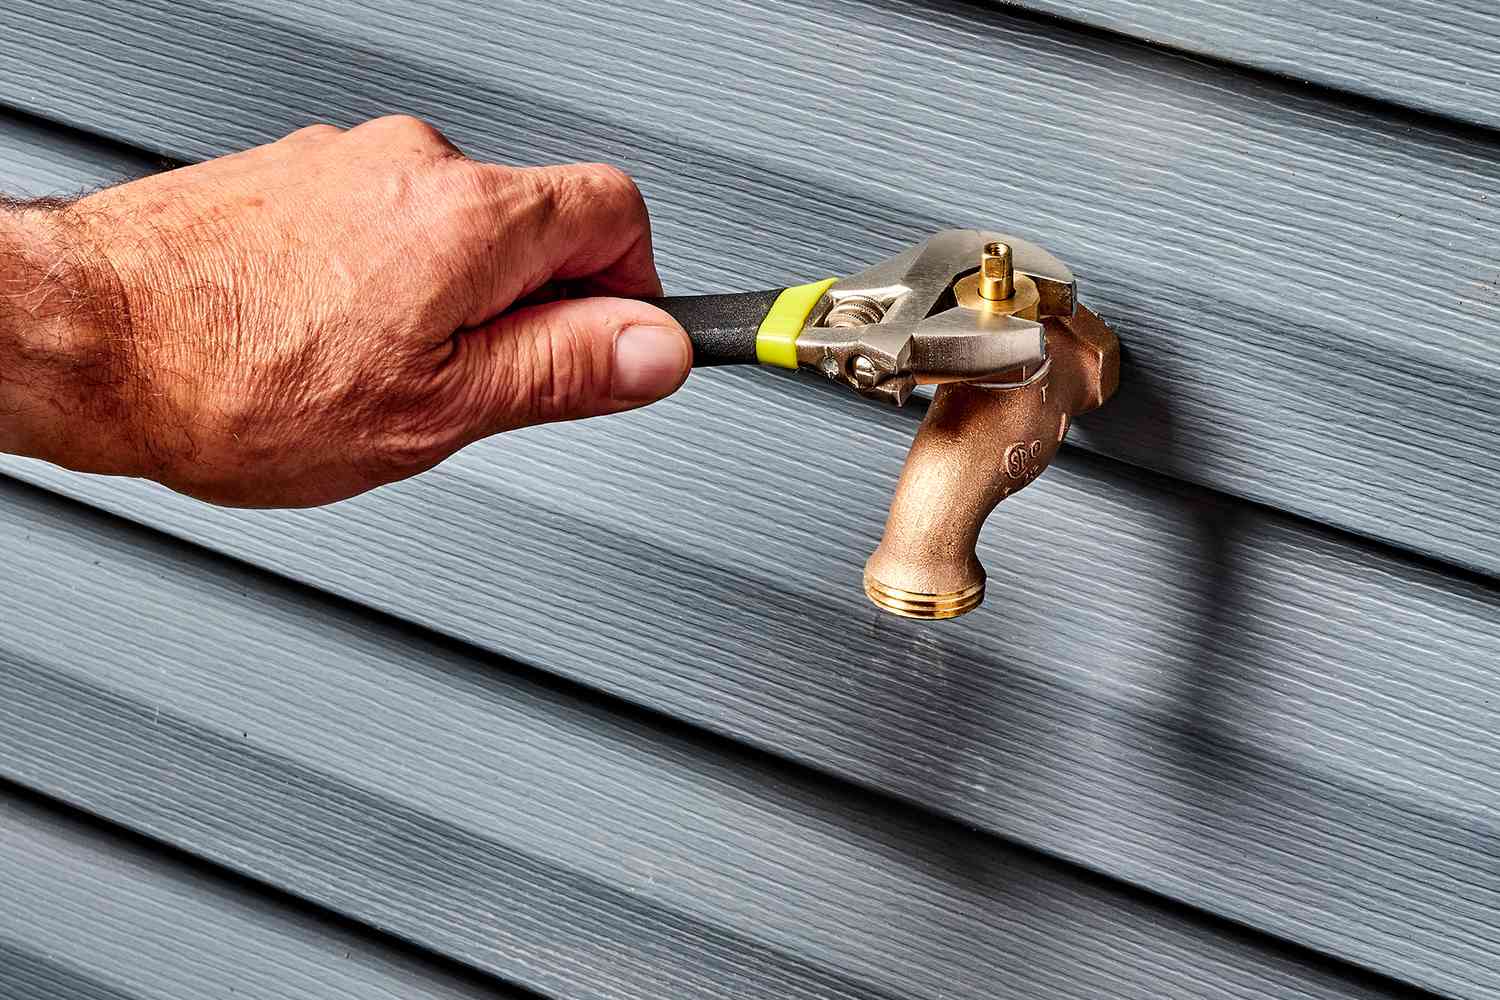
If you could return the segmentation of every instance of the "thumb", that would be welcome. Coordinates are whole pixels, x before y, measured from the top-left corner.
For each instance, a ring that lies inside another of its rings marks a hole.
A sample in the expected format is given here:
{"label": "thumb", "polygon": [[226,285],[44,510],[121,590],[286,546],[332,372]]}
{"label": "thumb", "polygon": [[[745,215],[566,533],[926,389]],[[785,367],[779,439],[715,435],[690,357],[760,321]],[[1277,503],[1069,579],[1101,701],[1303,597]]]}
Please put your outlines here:
{"label": "thumb", "polygon": [[609,297],[555,301],[510,312],[466,335],[460,362],[467,370],[462,375],[480,401],[477,432],[481,436],[526,425],[619,412],[655,401],[675,391],[684,382],[691,364],[692,348],[685,332],[667,313],[644,302]]}

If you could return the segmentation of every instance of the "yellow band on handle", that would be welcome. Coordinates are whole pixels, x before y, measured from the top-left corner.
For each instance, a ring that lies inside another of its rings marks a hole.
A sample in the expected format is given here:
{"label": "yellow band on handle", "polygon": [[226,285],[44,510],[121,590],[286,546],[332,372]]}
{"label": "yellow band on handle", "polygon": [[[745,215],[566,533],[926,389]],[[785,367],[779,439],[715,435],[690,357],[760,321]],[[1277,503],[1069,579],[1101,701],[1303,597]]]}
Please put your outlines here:
{"label": "yellow band on handle", "polygon": [[782,291],[758,328],[756,343],[757,358],[760,363],[793,369],[798,368],[796,342],[813,307],[836,279],[831,278],[821,281],[787,288]]}

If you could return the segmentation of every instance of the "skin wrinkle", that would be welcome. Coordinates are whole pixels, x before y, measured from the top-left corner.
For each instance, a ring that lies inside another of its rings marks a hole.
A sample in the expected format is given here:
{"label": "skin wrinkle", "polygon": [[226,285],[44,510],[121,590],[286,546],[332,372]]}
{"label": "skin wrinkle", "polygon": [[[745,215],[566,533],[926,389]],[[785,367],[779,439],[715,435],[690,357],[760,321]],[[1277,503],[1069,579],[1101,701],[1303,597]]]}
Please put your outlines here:
{"label": "skin wrinkle", "polygon": [[[647,369],[665,396],[685,378],[692,351],[673,319],[649,304],[590,295],[659,296],[646,209],[633,182],[617,170],[596,165],[514,168],[470,162],[435,129],[414,119],[394,116],[344,131],[328,126],[304,128],[277,143],[104,190],[72,203],[0,207],[0,234],[21,225],[24,263],[0,241],[0,290],[28,275],[56,322],[24,313],[25,335],[0,334],[0,403],[15,413],[0,421],[0,450],[21,450],[72,468],[144,476],[212,502],[248,506],[303,506],[331,502],[429,468],[458,448],[489,434],[529,423],[617,412],[644,400],[611,398],[614,343],[626,326],[660,327],[662,359]],[[40,364],[54,376],[46,382],[28,373]]]}

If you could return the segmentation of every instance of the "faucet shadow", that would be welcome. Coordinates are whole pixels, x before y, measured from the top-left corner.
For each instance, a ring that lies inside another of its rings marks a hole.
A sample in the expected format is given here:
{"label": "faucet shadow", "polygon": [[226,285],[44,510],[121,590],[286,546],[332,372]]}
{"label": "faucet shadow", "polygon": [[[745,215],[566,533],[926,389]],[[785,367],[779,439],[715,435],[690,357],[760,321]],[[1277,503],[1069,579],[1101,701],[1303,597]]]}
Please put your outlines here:
{"label": "faucet shadow", "polygon": [[[1212,785],[1221,782],[1224,757],[1209,748],[1221,746],[1224,736],[1220,719],[1233,716],[1237,709],[1231,676],[1255,659],[1244,647],[1250,636],[1235,623],[1245,602],[1247,509],[1242,502],[1198,488],[1184,487],[1185,509],[1191,512],[1181,525],[1181,544],[1192,554],[1198,592],[1197,610],[1190,631],[1195,638],[1191,652],[1173,673],[1175,726],[1172,735],[1184,774]],[[1104,417],[1122,428],[1149,434],[1158,447],[1156,469],[1175,480],[1190,480],[1201,457],[1189,450],[1173,405],[1171,389],[1149,364],[1140,364],[1127,350],[1122,357],[1121,405]]]}
{"label": "faucet shadow", "polygon": [[[858,646],[878,652],[878,660],[855,672],[850,693],[870,706],[905,702],[906,723],[881,727],[884,738],[911,741],[868,759],[885,761],[892,769],[880,781],[887,789],[917,790],[926,802],[949,802],[962,815],[965,799],[992,797],[991,780],[1039,815],[1024,819],[1059,836],[1076,820],[1080,837],[1088,837],[1089,809],[1080,802],[1080,782],[1111,780],[1107,772],[1089,776],[1085,744],[1099,735],[1087,728],[1103,724],[1121,727],[1117,752],[1150,755],[1174,777],[1176,808],[1185,814],[1225,808],[1225,795],[1245,786],[1235,777],[1242,758],[1224,720],[1235,718],[1245,665],[1256,658],[1244,645],[1253,639],[1237,625],[1245,602],[1247,508],[1236,500],[1163,480],[1151,486],[1171,491],[1180,549],[1173,560],[1187,571],[1195,597],[1175,625],[1190,640],[1158,655],[1161,697],[1149,720],[1100,723],[1102,706],[1082,704],[1078,692],[1050,679],[1035,662],[1022,662],[1003,638],[974,635],[972,623],[989,620],[1000,630],[1010,624],[981,610],[956,623],[913,623],[868,608]],[[1099,412],[1080,418],[1080,426],[1107,421],[1112,434],[1140,432],[1157,447],[1158,471],[1177,479],[1188,478],[1196,457],[1186,449],[1168,385],[1126,350],[1122,356],[1121,389]],[[1044,656],[1099,656],[1092,665],[1104,678],[1112,669],[1106,651],[1090,655],[1088,635],[1051,636],[1045,628],[1046,609],[1024,607],[1025,590],[1016,590],[1020,613]],[[1166,837],[1165,849],[1201,855],[1191,840],[1200,824],[1159,815],[1137,814],[1133,821]],[[1158,475],[1074,452],[1074,461],[1154,480]],[[1122,791],[1119,798],[1128,811],[1131,797]],[[949,857],[946,863],[962,867],[963,858]],[[1117,768],[1133,766],[1117,758]]]}

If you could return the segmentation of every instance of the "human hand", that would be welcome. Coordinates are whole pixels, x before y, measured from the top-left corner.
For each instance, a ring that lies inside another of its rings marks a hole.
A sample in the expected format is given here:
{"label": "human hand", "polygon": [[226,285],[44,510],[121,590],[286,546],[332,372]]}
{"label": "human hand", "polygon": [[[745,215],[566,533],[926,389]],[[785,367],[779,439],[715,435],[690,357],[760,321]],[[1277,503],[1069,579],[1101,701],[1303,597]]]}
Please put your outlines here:
{"label": "human hand", "polygon": [[686,376],[692,352],[683,330],[663,311],[621,296],[660,296],[646,208],[631,180],[614,168],[586,165],[520,169],[468,161],[434,129],[411,118],[381,118],[347,130],[315,125],[269,145],[104,190],[70,205],[30,206],[11,213],[20,266],[0,275],[16,354],[7,377],[5,313],[0,313],[0,446],[82,470],[144,476],[210,502],[240,506],[306,506],[332,502],[426,470],[474,440],[522,425],[622,411],[673,392]]}

